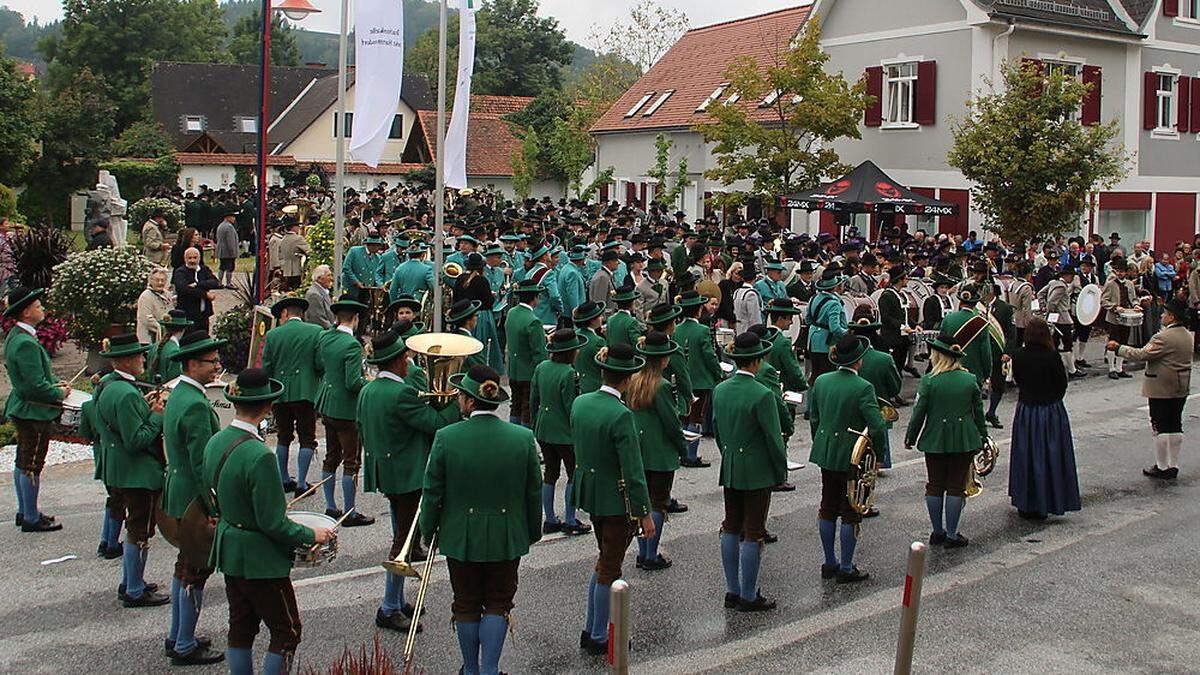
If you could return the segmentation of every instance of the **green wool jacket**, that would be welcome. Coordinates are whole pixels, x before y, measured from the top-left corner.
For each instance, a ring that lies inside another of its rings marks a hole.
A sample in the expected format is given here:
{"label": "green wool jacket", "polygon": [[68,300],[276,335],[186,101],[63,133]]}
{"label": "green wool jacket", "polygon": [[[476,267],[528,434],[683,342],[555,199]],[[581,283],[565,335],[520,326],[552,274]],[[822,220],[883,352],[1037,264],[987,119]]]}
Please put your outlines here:
{"label": "green wool jacket", "polygon": [[632,315],[629,310],[618,310],[608,318],[605,327],[606,340],[608,345],[624,344],[635,345],[638,338],[643,334],[643,327]]}
{"label": "green wool jacket", "polygon": [[428,392],[429,388],[428,377],[424,369],[411,360],[408,365],[408,372],[404,378],[405,382],[411,385],[419,392]]}
{"label": "green wool jacket", "polygon": [[601,372],[594,359],[598,351],[607,345],[605,339],[588,328],[578,328],[576,333],[587,338],[588,342],[577,353],[575,361],[575,370],[580,374],[579,393],[590,393],[599,389],[602,383]]}
{"label": "green wool jacket", "polygon": [[905,437],[906,446],[915,445],[920,451],[928,453],[972,453],[979,450],[988,436],[984,415],[980,388],[969,372],[962,370],[953,370],[936,375],[928,374],[923,376]]}
{"label": "green wool jacket", "polygon": [[673,388],[669,382],[664,379],[660,382],[653,400],[649,407],[633,411],[635,424],[638,432],[643,464],[646,471],[671,472],[678,470],[680,466],[680,460],[686,456],[687,445],[683,437],[682,428],[677,411]]}
{"label": "green wool jacket", "polygon": [[793,343],[785,333],[776,328],[772,328],[770,339],[772,346],[765,359],[779,372],[782,385],[785,391],[800,392],[807,390],[808,386],[803,370],[795,354]]}
{"label": "green wool jacket", "polygon": [[564,445],[569,445],[573,442],[570,417],[572,405],[579,394],[579,377],[571,365],[546,360],[536,366],[534,373],[530,393],[530,408],[535,438],[540,442]]}
{"label": "green wool jacket", "polygon": [[385,371],[376,379],[365,385],[359,396],[357,406],[357,420],[364,452],[364,491],[394,495],[405,494],[421,488],[434,434],[440,429],[459,420],[458,406],[453,404],[439,410],[428,403],[412,385]]}
{"label": "green wool jacket", "polygon": [[147,382],[159,384],[169,382],[182,374],[182,363],[172,360],[171,356],[179,351],[180,347],[174,339],[168,339],[164,344],[154,343],[147,355],[147,367],[144,376]]}
{"label": "green wool jacket", "polygon": [[5,341],[5,366],[12,389],[7,398],[4,411],[6,417],[34,421],[47,421],[57,419],[61,413],[61,402],[64,397],[51,370],[49,355],[36,338],[15,324],[9,331]]}
{"label": "green wool jacket", "polygon": [[[315,542],[313,530],[287,518],[286,502],[275,456],[260,439],[239,428],[230,426],[216,434],[206,446],[203,465],[203,481],[206,486],[216,486],[216,508],[220,513],[209,563],[224,574],[247,579],[275,579],[288,577],[292,566],[291,553],[297,546],[313,546]],[[230,443],[236,443],[224,465],[217,481],[216,470]]]}
{"label": "green wool jacket", "polygon": [[129,380],[116,374],[95,395],[101,442],[104,447],[104,482],[107,486],[123,488],[138,488],[157,491],[162,489],[164,482],[164,466],[160,460],[157,442],[163,427],[163,415],[151,411],[142,394]]}
{"label": "green wool jacket", "polygon": [[[82,404],[80,414],[81,418],[78,433],[79,437],[91,442],[92,446],[94,464],[93,479],[104,481],[104,447],[100,437],[99,422],[94,398],[86,401]],[[99,381],[103,383],[116,375],[110,373]]]}
{"label": "green wool jacket", "polygon": [[[902,386],[901,378],[895,366],[895,361],[888,353],[882,352],[869,348],[863,359],[858,375],[871,383],[875,390],[877,398],[883,398],[889,401],[900,394]],[[884,434],[882,440],[881,453],[890,449],[890,439],[888,434]],[[891,429],[894,423],[886,422],[886,428]]]}
{"label": "green wool jacket", "polygon": [[502,420],[493,414],[478,413],[469,418],[438,431],[435,436],[425,480],[420,518],[420,528],[427,542],[435,532],[439,535],[439,548],[448,558],[466,562],[494,562],[514,560],[527,554],[530,546],[541,538],[541,494],[542,482],[534,436],[529,430]]}
{"label": "green wool jacket", "polygon": [[755,380],[767,387],[773,395],[774,402],[779,414],[781,431],[785,438],[790,438],[794,432],[794,424],[793,413],[790,406],[783,400],[783,389],[781,379],[778,372],[771,364],[764,360],[758,372],[755,376]]}
{"label": "green wool jacket", "polygon": [[[649,514],[649,500],[642,458],[634,415],[621,400],[606,391],[599,390],[577,397],[572,408],[571,419],[576,461],[574,498],[577,506],[593,516],[628,515],[639,518]],[[624,479],[629,507],[617,484]]]}
{"label": "green wool jacket", "polygon": [[163,413],[163,442],[167,461],[166,478],[162,500],[163,510],[169,515],[176,518],[182,517],[188,506],[203,489],[207,494],[207,487],[200,482],[207,443],[220,429],[219,421],[205,392],[185,381],[180,381],[171,393]]}
{"label": "green wool jacket", "polygon": [[841,368],[816,378],[807,398],[812,444],[809,461],[829,471],[845,472],[849,470],[851,453],[859,437],[849,430],[867,430],[877,457],[881,456],[886,442],[887,429],[880,413],[874,387],[851,369]]}
{"label": "green wool jacket", "polygon": [[693,393],[693,388],[687,360],[682,351],[676,351],[670,358],[663,374],[671,386],[671,392],[678,417],[686,416],[690,409]]}
{"label": "green wool jacket", "polygon": [[524,305],[518,304],[508,311],[505,324],[507,369],[510,381],[531,381],[537,365],[547,358],[547,343],[545,331],[541,322],[530,308]]}
{"label": "green wool jacket", "polygon": [[[971,343],[964,348],[964,352],[961,362],[962,366],[974,375],[980,387],[990,376],[992,365],[992,341],[988,335],[986,327]],[[973,310],[964,308],[950,313],[943,320],[940,330],[943,333],[955,334],[968,320],[979,315]]]}
{"label": "green wool jacket", "polygon": [[262,364],[269,377],[280,380],[284,385],[283,395],[276,402],[283,403],[304,401],[315,402],[320,379],[317,368],[316,357],[319,343],[324,332],[319,325],[306,322],[299,318],[293,318],[265,333]]}
{"label": "green wool jacket", "polygon": [[713,393],[713,423],[717,444],[722,456],[719,483],[722,487],[740,490],[757,490],[785,482],[787,472],[786,447],[783,440],[778,407],[769,388],[749,375],[736,374],[717,386]]}
{"label": "green wool jacket", "polygon": [[[470,356],[465,359],[461,367],[461,372],[467,372],[473,365],[488,365],[485,345],[485,349]],[[460,328],[457,333],[474,339],[474,334],[468,330]]]}
{"label": "green wool jacket", "polygon": [[316,399],[316,410],[321,415],[341,420],[355,420],[358,393],[366,383],[363,373],[363,352],[361,344],[354,336],[340,330],[335,327],[323,332],[319,340],[315,367],[321,376]]}
{"label": "green wool jacket", "polygon": [[722,380],[723,375],[713,342],[709,328],[693,318],[686,318],[677,326],[674,338],[680,346],[688,365],[688,370],[693,390],[710,391]]}

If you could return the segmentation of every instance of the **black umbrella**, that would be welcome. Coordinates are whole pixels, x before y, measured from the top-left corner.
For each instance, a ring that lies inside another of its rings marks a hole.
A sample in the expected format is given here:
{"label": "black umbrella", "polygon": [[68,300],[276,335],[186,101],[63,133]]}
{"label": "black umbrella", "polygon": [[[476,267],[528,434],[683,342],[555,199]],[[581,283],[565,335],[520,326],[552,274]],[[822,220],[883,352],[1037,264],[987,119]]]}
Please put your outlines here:
{"label": "black umbrella", "polygon": [[815,189],[780,197],[779,205],[784,208],[847,213],[865,213],[938,216],[959,214],[960,207],[956,204],[929,198],[912,191],[893,180],[871,161],[866,161],[852,171],[839,179]]}

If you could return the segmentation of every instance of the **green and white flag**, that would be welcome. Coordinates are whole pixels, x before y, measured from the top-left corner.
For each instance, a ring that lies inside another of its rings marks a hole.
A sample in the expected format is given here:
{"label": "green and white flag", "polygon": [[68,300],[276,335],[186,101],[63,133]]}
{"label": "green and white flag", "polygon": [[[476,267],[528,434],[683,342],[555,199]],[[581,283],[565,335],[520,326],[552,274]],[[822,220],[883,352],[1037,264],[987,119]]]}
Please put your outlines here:
{"label": "green and white flag", "polygon": [[444,180],[447,187],[459,189],[467,187],[467,173],[466,168],[468,123],[470,112],[470,100],[475,56],[476,36],[475,6],[476,0],[460,0],[460,37],[458,67],[454,105],[451,119],[446,138],[446,149],[444,171]]}

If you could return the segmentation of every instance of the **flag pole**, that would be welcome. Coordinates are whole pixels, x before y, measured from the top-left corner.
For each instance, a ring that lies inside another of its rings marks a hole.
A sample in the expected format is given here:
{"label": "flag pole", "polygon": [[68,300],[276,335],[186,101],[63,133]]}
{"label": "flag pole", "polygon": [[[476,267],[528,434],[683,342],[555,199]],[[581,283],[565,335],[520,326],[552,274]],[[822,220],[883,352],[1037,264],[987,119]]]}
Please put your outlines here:
{"label": "flag pole", "polygon": [[446,130],[445,125],[446,79],[447,61],[447,0],[441,0],[439,22],[439,50],[436,157],[435,203],[434,269],[435,281],[433,289],[434,311],[432,332],[441,332],[443,315],[442,278],[445,211],[444,158],[444,150]]}
{"label": "flag pole", "polygon": [[341,289],[341,273],[345,233],[345,152],[346,112],[346,92],[348,61],[348,20],[349,0],[342,0],[339,41],[338,62],[337,122],[335,126],[336,156],[335,181],[335,192],[334,275],[335,290],[340,293]]}

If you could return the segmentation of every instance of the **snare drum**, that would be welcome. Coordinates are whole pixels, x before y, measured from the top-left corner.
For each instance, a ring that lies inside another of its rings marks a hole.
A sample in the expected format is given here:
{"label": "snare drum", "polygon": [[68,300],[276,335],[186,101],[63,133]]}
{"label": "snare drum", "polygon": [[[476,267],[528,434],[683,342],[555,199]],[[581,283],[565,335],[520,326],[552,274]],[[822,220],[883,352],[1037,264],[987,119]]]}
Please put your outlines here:
{"label": "snare drum", "polygon": [[[293,561],[295,567],[318,567],[335,559],[338,551],[338,542],[336,536],[326,544],[319,544],[312,546],[300,546],[293,550]],[[321,528],[331,529],[337,524],[336,520],[322,513],[302,511],[292,511],[287,514],[289,519],[297,523],[314,529]]]}
{"label": "snare drum", "polygon": [[1144,312],[1137,310],[1123,309],[1117,311],[1117,324],[1122,326],[1137,327],[1142,325],[1144,320]]}
{"label": "snare drum", "polygon": [[92,395],[82,391],[72,389],[62,403],[62,410],[59,420],[59,424],[63,427],[70,429],[78,429],[82,420],[82,405],[86,402],[92,399]]}

